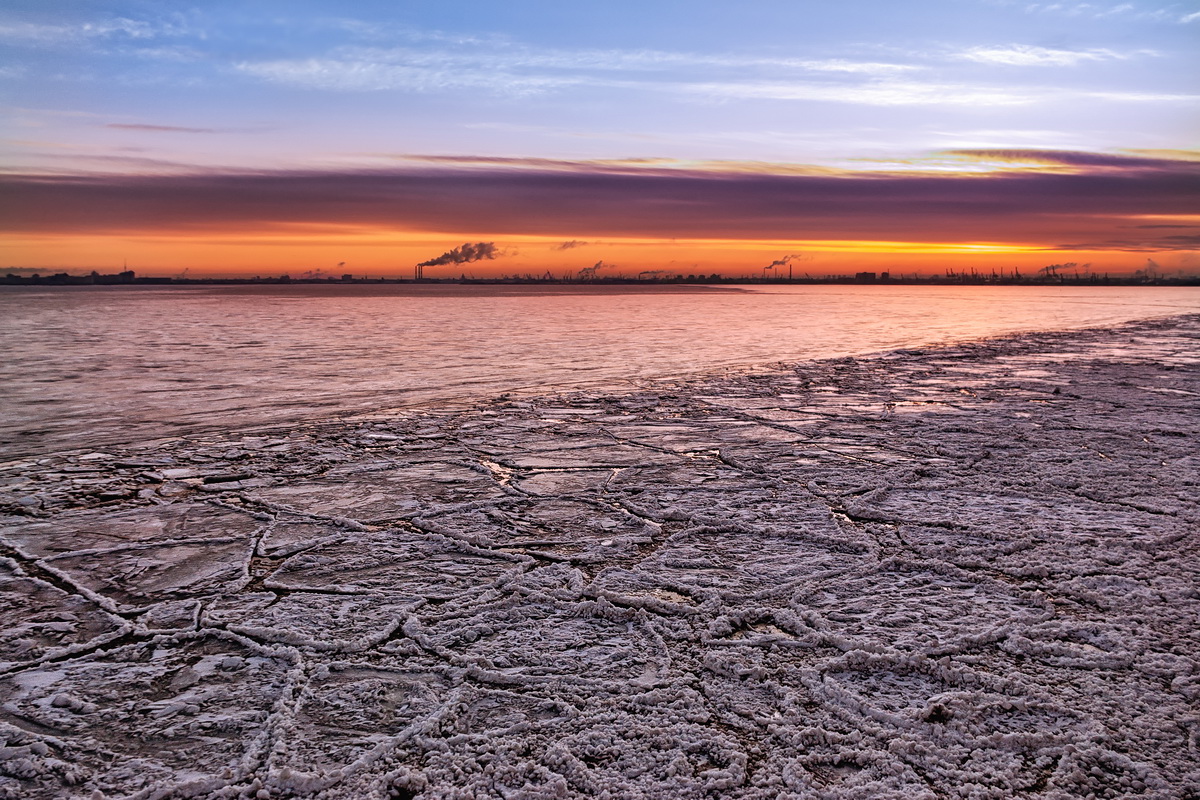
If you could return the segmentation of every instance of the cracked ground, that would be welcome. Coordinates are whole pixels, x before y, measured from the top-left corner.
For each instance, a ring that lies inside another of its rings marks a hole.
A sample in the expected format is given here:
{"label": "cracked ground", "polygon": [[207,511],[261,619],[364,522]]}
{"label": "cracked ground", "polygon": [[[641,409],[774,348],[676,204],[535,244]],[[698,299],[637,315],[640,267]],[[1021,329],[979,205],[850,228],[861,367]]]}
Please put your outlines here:
{"label": "cracked ground", "polygon": [[0,464],[0,798],[273,797],[520,798],[1200,797],[1200,449],[1200,316],[1093,331],[1042,334],[717,375],[626,391],[499,399],[465,411],[417,410],[313,424],[206,435]]}

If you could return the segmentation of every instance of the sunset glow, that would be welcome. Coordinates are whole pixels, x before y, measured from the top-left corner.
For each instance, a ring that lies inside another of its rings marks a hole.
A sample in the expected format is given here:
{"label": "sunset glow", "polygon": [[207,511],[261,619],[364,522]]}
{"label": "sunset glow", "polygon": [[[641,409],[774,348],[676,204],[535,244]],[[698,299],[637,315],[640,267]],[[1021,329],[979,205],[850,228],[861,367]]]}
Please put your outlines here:
{"label": "sunset glow", "polygon": [[777,3],[689,5],[687,27],[665,9],[637,7],[638,26],[621,24],[622,2],[598,11],[541,2],[505,3],[505,9],[356,4],[353,12],[287,4],[207,4],[202,11],[181,5],[98,2],[53,9],[20,1],[0,15],[5,113],[0,259],[13,271],[134,269],[148,275],[341,274],[408,277],[417,263],[469,241],[494,243],[496,256],[436,276],[571,275],[602,262],[601,273],[630,277],[693,273],[761,276],[773,261],[793,253],[805,273],[1027,269],[1064,261],[1122,274],[1152,263],[1168,273],[1200,272],[1200,153],[1197,149],[1196,14],[1184,6],[948,2],[854,3],[842,8]]}

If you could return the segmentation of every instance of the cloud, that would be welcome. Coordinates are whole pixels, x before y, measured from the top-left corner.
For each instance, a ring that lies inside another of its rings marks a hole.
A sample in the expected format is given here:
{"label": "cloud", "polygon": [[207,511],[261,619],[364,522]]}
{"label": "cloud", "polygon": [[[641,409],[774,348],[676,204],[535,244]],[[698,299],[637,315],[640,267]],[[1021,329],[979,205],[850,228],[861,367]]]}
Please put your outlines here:
{"label": "cloud", "polygon": [[854,60],[845,58],[803,59],[656,51],[535,49],[503,41],[471,42],[463,46],[448,45],[437,49],[361,47],[341,47],[319,57],[262,61],[242,60],[233,65],[237,71],[266,81],[319,90],[352,91],[401,91],[424,92],[452,89],[476,88],[503,94],[529,95],[579,86],[625,89],[683,85],[692,79],[671,76],[707,74],[811,75],[859,80],[872,77],[886,77],[921,69],[916,65]]}
{"label": "cloud", "polygon": [[1055,165],[1093,169],[1098,168],[1147,171],[1159,169],[1173,171],[1200,169],[1200,162],[1178,156],[1174,158],[1060,150],[998,148],[994,149],[957,149],[942,151],[947,155],[970,159],[1028,165],[1032,166]]}
{"label": "cloud", "polygon": [[589,243],[585,241],[573,240],[569,240],[553,247],[552,249],[559,251],[564,251],[588,245]]}
{"label": "cloud", "polygon": [[[137,174],[179,174],[194,169],[194,165],[187,162],[144,156],[93,152],[51,152],[39,153],[39,158],[47,162],[65,164],[61,167],[48,167],[44,171],[59,174],[77,175],[80,169],[100,171],[104,173]],[[41,148],[84,149],[74,145],[62,145],[54,143],[32,143],[36,147]],[[18,173],[20,170],[6,169],[10,173]],[[127,151],[134,148],[118,148]]]}
{"label": "cloud", "polygon": [[1120,102],[1151,102],[1184,103],[1193,104],[1200,100],[1200,95],[1190,95],[1169,93],[1139,92],[1091,91],[1078,93],[1079,97],[1101,100],[1110,100]]}
{"label": "cloud", "polygon": [[1016,87],[954,82],[896,80],[880,80],[849,84],[836,84],[771,80],[644,85],[665,92],[741,100],[814,101],[885,107],[917,106],[940,107],[960,106],[969,108],[996,107],[1000,108],[1075,101],[1082,99],[1100,99],[1118,102],[1195,103],[1200,97],[1195,95],[1122,91],[1102,91],[1048,87]]}
{"label": "cloud", "polygon": [[[1176,4],[1155,8],[1140,8],[1132,3],[1121,3],[1113,5],[1103,5],[1086,2],[1055,2],[1051,3],[1023,3],[1025,13],[1036,14],[1050,14],[1071,17],[1087,17],[1095,19],[1104,19],[1118,16],[1133,20],[1186,24],[1200,18],[1200,12],[1188,13],[1181,13]],[[1012,5],[1006,0],[993,0],[1000,5]]]}
{"label": "cloud", "polygon": [[111,129],[152,132],[208,133],[216,133],[217,129],[146,124],[128,123],[110,123],[103,126]]}
{"label": "cloud", "polygon": [[[1009,82],[984,83],[964,74],[978,72],[968,64],[1017,67],[1084,66],[1133,58],[1153,51],[1051,48],[1022,44],[980,46],[953,53],[942,48],[872,56],[864,44],[803,58],[772,52],[698,52],[645,49],[538,47],[502,37],[461,36],[351,19],[320,19],[322,36],[316,36],[317,22],[260,21],[289,44],[267,56],[244,49],[233,55],[193,23],[201,11],[155,19],[115,18],[84,23],[49,25],[20,22],[0,25],[0,38],[64,45],[92,42],[91,49],[110,57],[127,56],[158,62],[196,62],[216,72],[181,69],[124,73],[121,80],[154,78],[174,82],[225,79],[230,71],[255,81],[320,92],[480,93],[508,99],[595,91],[604,95],[642,93],[691,104],[724,101],[818,103],[879,107],[1009,108],[1072,101],[1193,103],[1195,96],[1152,91],[1111,91],[1096,83],[1093,91],[1077,86],[1016,87]],[[297,24],[313,37],[295,36]],[[186,43],[166,39],[190,35]]]}
{"label": "cloud", "polygon": [[256,62],[242,61],[233,65],[235,69],[245,74],[272,82],[313,89],[345,91],[374,91],[401,90],[422,93],[449,89],[478,88],[502,94],[527,95],[563,88],[580,83],[579,79],[538,75],[519,75],[497,70],[479,69],[458,69],[447,66],[439,67],[427,64],[397,64],[363,60],[349,60],[333,58],[309,58],[311,59]]}
{"label": "cloud", "polygon": [[754,56],[734,54],[706,54],[649,50],[627,51],[620,50],[540,51],[518,50],[501,57],[506,67],[544,67],[569,70],[590,69],[607,72],[660,71],[681,69],[692,70],[705,67],[734,70],[758,69],[767,72],[787,71],[821,73],[843,73],[873,75],[892,75],[924,69],[920,65],[858,60],[843,58],[806,59]]}
{"label": "cloud", "polygon": [[[498,167],[520,169],[579,171],[579,169],[622,172],[632,170],[642,171],[655,168],[671,169],[686,166],[695,166],[696,162],[687,162],[666,158],[634,158],[581,160],[529,157],[438,155],[395,153],[374,154],[397,161],[418,164],[431,164],[439,167],[458,168]],[[719,162],[726,165],[731,162]]]}
{"label": "cloud", "polygon": [[[1072,66],[1084,62],[1092,61],[1125,60],[1131,56],[1106,49],[1074,50],[1055,49],[1028,45],[1013,44],[1008,46],[974,47],[959,53],[957,57],[980,63],[1019,66]],[[1150,51],[1139,51],[1144,54]]]}
{"label": "cloud", "polygon": [[468,263],[483,260],[492,260],[496,258],[498,250],[494,242],[479,242],[473,244],[468,242],[435,258],[419,263],[420,267]]}
{"label": "cloud", "polygon": [[0,40],[44,46],[59,46],[93,40],[123,39],[130,40],[149,40],[165,36],[180,36],[195,33],[181,18],[167,20],[159,19],[152,21],[115,17],[95,21],[66,24],[50,24],[16,21],[0,22]]}
{"label": "cloud", "polygon": [[120,48],[118,52],[127,53],[136,57],[149,60],[180,63],[197,62],[205,59],[205,54],[199,48],[183,45],[174,46],[144,47],[136,47]]}
{"label": "cloud", "polygon": [[783,71],[798,72],[891,75],[923,69],[917,65],[840,58],[808,59],[729,53],[725,54],[651,50],[534,48],[505,40],[453,42],[463,46],[438,49],[418,49],[410,47],[343,47],[334,51],[330,57],[350,62],[446,69],[472,69],[513,71],[526,70],[594,71],[604,73],[692,71],[705,68],[742,71],[758,70],[768,74]]}
{"label": "cloud", "polygon": [[873,106],[944,106],[953,105],[970,107],[1031,105],[1044,98],[1027,90],[951,83],[900,81],[881,81],[850,85],[773,81],[716,82],[684,84],[659,87],[666,90],[731,99],[763,99],[787,101],[814,101],[857,104]]}
{"label": "cloud", "polygon": [[1134,252],[1195,251],[1200,250],[1200,233],[1191,235],[1173,235],[1150,239],[1110,238],[1057,244],[1054,249],[1080,251],[1111,251]]}
{"label": "cloud", "polygon": [[[581,164],[577,169],[454,169],[427,167],[343,172],[298,171],[119,176],[92,175],[0,176],[0,228],[13,232],[75,234],[204,234],[240,231],[261,232],[317,229],[347,233],[418,231],[461,237],[480,230],[500,235],[603,238],[630,237],[728,239],[1010,242],[1043,246],[1101,240],[1116,227],[1200,214],[1200,162],[1082,153],[1019,151],[1008,154],[1049,159],[1073,165],[1068,171],[1015,170],[982,174],[951,174],[862,172],[833,175],[674,169],[607,171]],[[432,260],[489,257],[491,242],[467,243]],[[1178,247],[1172,233],[1148,230],[1129,235],[1148,247]]]}

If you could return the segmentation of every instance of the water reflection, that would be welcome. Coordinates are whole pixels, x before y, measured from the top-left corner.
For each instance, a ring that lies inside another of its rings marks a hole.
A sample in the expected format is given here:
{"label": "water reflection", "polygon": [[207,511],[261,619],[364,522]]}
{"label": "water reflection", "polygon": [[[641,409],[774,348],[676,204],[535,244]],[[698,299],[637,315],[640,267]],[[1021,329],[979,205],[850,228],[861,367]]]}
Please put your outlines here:
{"label": "water reflection", "polygon": [[373,408],[425,403],[594,382],[612,384],[748,364],[852,354],[962,340],[1023,330],[1075,328],[1200,310],[1200,288],[814,286],[747,289],[471,286],[283,286],[279,287],[104,287],[51,290],[9,287],[0,292],[0,332],[9,355],[0,364],[0,451],[10,456],[147,439],[203,428],[282,422]]}

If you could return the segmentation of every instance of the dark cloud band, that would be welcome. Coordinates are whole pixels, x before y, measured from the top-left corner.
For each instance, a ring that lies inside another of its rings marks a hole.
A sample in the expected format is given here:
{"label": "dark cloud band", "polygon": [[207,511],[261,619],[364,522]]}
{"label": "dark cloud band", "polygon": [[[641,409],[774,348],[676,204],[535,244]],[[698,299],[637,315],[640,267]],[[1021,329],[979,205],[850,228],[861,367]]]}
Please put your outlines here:
{"label": "dark cloud band", "polygon": [[[1082,166],[1068,173],[1023,171],[977,175],[894,174],[784,175],[738,172],[664,170],[410,169],[378,171],[233,173],[154,176],[9,176],[0,178],[0,227],[13,233],[85,233],[265,230],[298,225],[513,235],[638,237],[996,242],[1040,244],[1108,239],[1114,227],[1130,227],[1149,218],[1200,214],[1200,164],[1156,159],[1153,166]],[[1173,239],[1142,227],[1138,246],[1194,247],[1190,239]]]}

